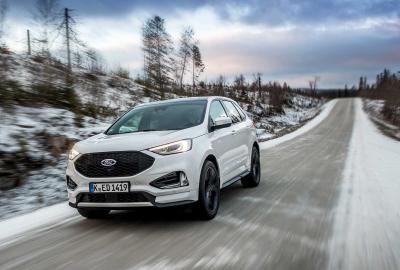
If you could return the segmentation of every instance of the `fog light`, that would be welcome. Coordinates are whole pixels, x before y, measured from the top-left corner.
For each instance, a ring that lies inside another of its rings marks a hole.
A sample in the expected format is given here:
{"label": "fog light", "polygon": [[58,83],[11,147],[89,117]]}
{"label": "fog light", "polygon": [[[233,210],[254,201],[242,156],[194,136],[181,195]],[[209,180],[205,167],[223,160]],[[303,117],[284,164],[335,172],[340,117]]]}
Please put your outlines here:
{"label": "fog light", "polygon": [[66,182],[68,189],[73,190],[75,190],[77,186],[77,184],[68,176],[66,176]]}
{"label": "fog light", "polygon": [[189,184],[189,182],[185,174],[186,173],[181,172],[180,175],[180,186],[188,186]]}
{"label": "fog light", "polygon": [[161,189],[168,189],[181,187],[190,185],[189,184],[189,182],[186,176],[183,172],[174,172],[167,174],[151,182],[150,185]]}

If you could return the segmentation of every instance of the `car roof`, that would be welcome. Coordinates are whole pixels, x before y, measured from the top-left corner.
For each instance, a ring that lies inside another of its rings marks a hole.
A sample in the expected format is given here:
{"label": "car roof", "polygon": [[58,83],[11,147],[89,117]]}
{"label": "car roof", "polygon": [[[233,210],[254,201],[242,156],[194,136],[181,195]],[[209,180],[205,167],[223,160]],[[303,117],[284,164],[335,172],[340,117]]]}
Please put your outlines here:
{"label": "car roof", "polygon": [[160,101],[156,101],[145,103],[140,104],[135,107],[138,107],[150,105],[161,104],[165,103],[180,102],[190,101],[199,100],[205,100],[210,101],[215,99],[219,99],[232,100],[230,99],[225,97],[219,96],[202,96],[198,97],[189,97],[170,99]]}

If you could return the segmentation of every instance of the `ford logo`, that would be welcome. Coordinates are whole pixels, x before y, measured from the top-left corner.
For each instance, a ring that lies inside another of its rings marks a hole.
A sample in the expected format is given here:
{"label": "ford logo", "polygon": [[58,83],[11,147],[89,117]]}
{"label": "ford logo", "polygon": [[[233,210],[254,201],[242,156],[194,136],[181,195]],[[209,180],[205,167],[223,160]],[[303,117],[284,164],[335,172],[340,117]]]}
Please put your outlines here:
{"label": "ford logo", "polygon": [[112,159],[105,159],[101,161],[101,165],[104,166],[109,167],[114,165],[118,162],[116,160]]}

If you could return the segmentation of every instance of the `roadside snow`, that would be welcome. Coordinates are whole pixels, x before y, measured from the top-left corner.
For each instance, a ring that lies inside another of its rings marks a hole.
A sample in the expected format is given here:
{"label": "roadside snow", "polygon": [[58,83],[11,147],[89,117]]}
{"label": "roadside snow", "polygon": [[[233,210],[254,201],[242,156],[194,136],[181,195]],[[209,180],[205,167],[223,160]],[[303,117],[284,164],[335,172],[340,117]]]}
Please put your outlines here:
{"label": "roadside snow", "polygon": [[22,215],[47,206],[66,201],[67,197],[67,194],[65,182],[65,171],[67,156],[64,154],[56,163],[31,172],[26,178],[24,184],[9,190],[0,191],[0,219],[6,219],[15,216]]}
{"label": "roadside snow", "polygon": [[255,124],[257,128],[257,135],[259,140],[266,140],[278,137],[286,133],[290,132],[290,129],[315,117],[320,112],[322,104],[326,101],[323,99],[319,99],[297,95],[291,95],[290,100],[290,105],[283,105],[283,113],[278,114],[274,113],[265,115],[272,107],[268,104],[259,103],[256,107],[249,106],[245,103],[239,103],[243,108],[247,108],[248,115],[254,119],[256,123]]}
{"label": "roadside snow", "polygon": [[397,126],[390,123],[384,116],[382,112],[385,104],[385,100],[363,99],[363,102],[364,108],[370,118],[378,125],[379,129],[383,131],[384,133],[397,139],[400,140],[400,127]]}
{"label": "roadside snow", "polygon": [[260,146],[262,150],[270,148],[299,136],[309,131],[319,124],[328,116],[335,104],[336,104],[337,100],[331,100],[322,106],[321,112],[314,118],[298,129],[293,132],[289,133],[286,135],[279,137],[275,139],[260,143]]}
{"label": "roadside snow", "polygon": [[381,134],[362,109],[361,99],[356,99],[356,103],[354,127],[348,153],[341,192],[335,218],[334,232],[332,237],[330,263],[330,269],[399,269],[400,263],[400,143]]}
{"label": "roadside snow", "polygon": [[38,143],[36,138],[37,134],[44,132],[50,135],[64,136],[68,138],[80,140],[103,131],[108,127],[113,118],[110,118],[103,121],[88,117],[84,117],[82,122],[83,128],[77,128],[75,124],[75,115],[74,113],[64,109],[49,107],[42,107],[38,108],[30,107],[15,106],[11,113],[0,108],[0,113],[2,116],[2,121],[0,124],[0,152],[14,153],[20,149],[19,140],[22,139],[26,142],[30,155],[34,154],[41,155],[47,154]]}
{"label": "roadside snow", "polygon": [[29,231],[39,229],[45,229],[45,225],[55,224],[60,222],[67,221],[76,214],[74,209],[68,206],[66,202],[47,207],[41,209],[28,214],[23,215],[6,220],[0,222],[0,246],[9,243],[14,240],[19,236]]}

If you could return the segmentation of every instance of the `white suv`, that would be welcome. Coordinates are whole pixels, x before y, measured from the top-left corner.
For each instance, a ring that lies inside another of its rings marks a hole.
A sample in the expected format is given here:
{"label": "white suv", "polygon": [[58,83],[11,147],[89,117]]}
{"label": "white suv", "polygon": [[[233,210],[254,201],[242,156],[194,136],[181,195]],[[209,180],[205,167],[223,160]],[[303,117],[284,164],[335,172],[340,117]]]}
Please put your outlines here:
{"label": "white suv", "polygon": [[103,133],[76,143],[69,153],[69,160],[66,173],[66,177],[70,206],[75,207],[82,216],[89,218],[102,217],[114,209],[125,209],[133,207],[155,206],[160,207],[192,203],[196,212],[202,219],[211,219],[217,214],[220,198],[220,189],[240,180],[245,187],[256,187],[260,182],[259,148],[253,123],[235,101],[222,97],[199,97],[153,102],[137,106],[123,115]]}

